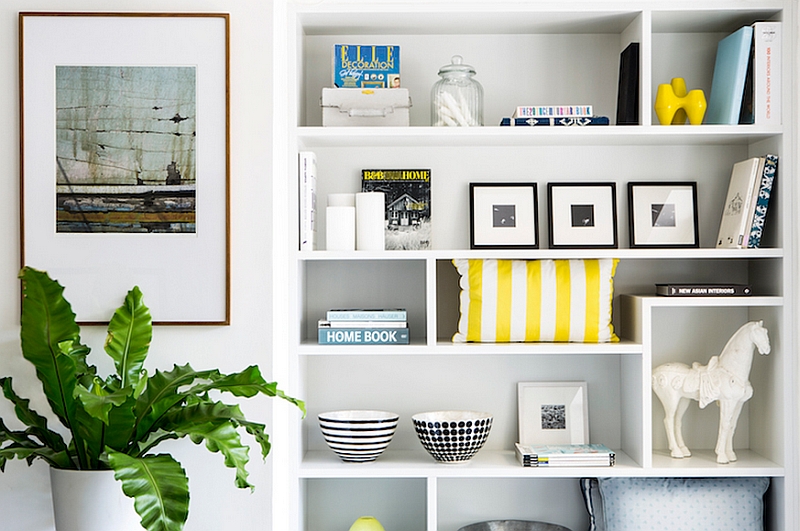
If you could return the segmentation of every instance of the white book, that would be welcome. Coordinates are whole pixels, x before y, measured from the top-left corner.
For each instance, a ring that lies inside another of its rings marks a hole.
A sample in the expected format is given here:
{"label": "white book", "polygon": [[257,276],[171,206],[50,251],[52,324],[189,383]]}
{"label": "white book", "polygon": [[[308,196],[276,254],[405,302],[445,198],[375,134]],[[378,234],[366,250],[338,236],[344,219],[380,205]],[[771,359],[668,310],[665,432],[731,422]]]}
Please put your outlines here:
{"label": "white book", "polygon": [[316,186],[317,172],[316,157],[314,152],[306,151],[299,153],[299,225],[300,250],[314,250],[316,246]]}
{"label": "white book", "polygon": [[723,209],[716,246],[718,248],[747,248],[749,231],[752,218],[752,209],[751,205],[757,184],[760,180],[759,166],[763,167],[763,163],[760,157],[754,157],[744,161],[738,162],[733,166],[728,190]]}
{"label": "white book", "polygon": [[781,22],[768,21],[770,22],[758,22],[753,24],[754,33],[753,38],[753,107],[754,123],[758,125],[781,125]]}

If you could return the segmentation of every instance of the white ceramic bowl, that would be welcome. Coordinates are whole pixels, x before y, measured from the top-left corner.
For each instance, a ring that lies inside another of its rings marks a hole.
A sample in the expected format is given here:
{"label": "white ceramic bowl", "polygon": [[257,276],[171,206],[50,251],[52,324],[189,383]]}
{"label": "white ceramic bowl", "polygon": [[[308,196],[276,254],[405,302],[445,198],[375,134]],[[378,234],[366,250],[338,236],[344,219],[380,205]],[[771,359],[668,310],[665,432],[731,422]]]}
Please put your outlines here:
{"label": "white ceramic bowl", "polygon": [[399,416],[395,413],[385,411],[365,410],[342,410],[322,413],[318,415],[319,425],[324,438],[331,449],[345,462],[368,462],[376,460],[388,446],[397,428]]}
{"label": "white ceramic bowl", "polygon": [[412,418],[416,432],[423,446],[436,460],[444,462],[462,462],[470,459],[482,448],[488,437],[494,417],[490,413],[471,411],[437,411],[414,414]]}

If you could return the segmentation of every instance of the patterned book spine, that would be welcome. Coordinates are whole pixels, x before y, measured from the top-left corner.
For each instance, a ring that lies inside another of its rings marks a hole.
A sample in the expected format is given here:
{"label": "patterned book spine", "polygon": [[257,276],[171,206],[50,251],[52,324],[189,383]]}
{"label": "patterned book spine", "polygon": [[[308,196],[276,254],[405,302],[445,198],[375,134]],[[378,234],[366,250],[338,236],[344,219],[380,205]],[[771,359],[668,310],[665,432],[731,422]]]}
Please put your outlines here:
{"label": "patterned book spine", "polygon": [[748,248],[758,248],[760,244],[772,189],[777,170],[778,156],[770,154],[766,156],[764,171],[761,177],[761,182],[749,236]]}
{"label": "patterned book spine", "polygon": [[513,117],[589,117],[593,115],[593,107],[590,105],[557,105],[553,106],[520,106],[516,108]]}
{"label": "patterned book spine", "polygon": [[518,126],[522,127],[541,126],[578,126],[609,125],[609,118],[604,116],[591,116],[589,117],[562,117],[558,118],[534,117],[519,118],[508,117],[502,118],[500,126]]}

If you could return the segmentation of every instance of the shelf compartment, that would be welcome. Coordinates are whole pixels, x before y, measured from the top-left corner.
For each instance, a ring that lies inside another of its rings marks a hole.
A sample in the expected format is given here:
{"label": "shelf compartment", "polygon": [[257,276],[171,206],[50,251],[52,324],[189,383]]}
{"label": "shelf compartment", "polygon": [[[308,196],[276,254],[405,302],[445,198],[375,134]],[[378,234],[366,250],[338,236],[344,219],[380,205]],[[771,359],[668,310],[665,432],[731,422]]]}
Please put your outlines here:
{"label": "shelf compartment", "polygon": [[355,520],[362,516],[372,516],[378,519],[385,528],[398,531],[418,531],[425,528],[427,499],[425,481],[417,479],[395,478],[359,478],[333,479],[319,478],[302,481],[306,498],[305,516],[306,524],[305,529],[312,531],[340,531],[349,529]]}

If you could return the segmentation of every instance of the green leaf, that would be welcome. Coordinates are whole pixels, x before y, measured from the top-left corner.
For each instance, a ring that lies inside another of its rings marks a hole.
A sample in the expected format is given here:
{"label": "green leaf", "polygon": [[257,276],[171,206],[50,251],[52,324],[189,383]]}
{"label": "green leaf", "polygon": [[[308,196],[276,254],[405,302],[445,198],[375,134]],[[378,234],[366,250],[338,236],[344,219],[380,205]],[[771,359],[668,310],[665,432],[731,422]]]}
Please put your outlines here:
{"label": "green leaf", "polygon": [[[61,435],[49,429],[47,425],[47,419],[37,413],[29,407],[30,400],[20,398],[13,390],[11,377],[0,378],[0,385],[6,398],[14,404],[17,418],[28,427],[27,433],[37,438],[44,445],[50,448],[55,452],[66,451],[67,447]],[[5,427],[0,419],[0,425],[5,432]]]}
{"label": "green leaf", "polygon": [[109,449],[108,454],[109,465],[115,472],[115,478],[122,483],[122,488],[125,495],[135,499],[134,506],[141,519],[142,526],[148,531],[182,531],[188,516],[189,500],[188,479],[185,472],[179,463],[169,455],[159,455],[136,458]]}
{"label": "green leaf", "polygon": [[220,374],[217,370],[197,372],[187,364],[183,366],[175,365],[172,371],[166,372],[157,371],[149,378],[147,388],[138,398],[134,410],[136,416],[135,433],[135,439],[131,443],[145,439],[148,433],[153,430],[159,419],[173,407],[182,405],[191,393],[185,391],[179,392],[180,388],[191,384],[198,379],[206,379]]}
{"label": "green leaf", "polygon": [[211,423],[200,425],[187,425],[185,433],[197,444],[205,440],[207,449],[213,453],[220,452],[224,457],[225,466],[236,469],[236,476],[235,483],[238,488],[254,488],[251,484],[247,482],[248,473],[245,467],[249,460],[249,447],[241,443],[240,437],[234,426],[233,422],[227,422],[217,425]]}
{"label": "green leaf", "polygon": [[139,383],[152,338],[152,319],[148,308],[144,305],[141,291],[137,286],[128,292],[122,307],[117,309],[108,326],[108,332],[105,344],[105,350],[114,361],[117,372],[121,379],[122,388],[131,387],[136,388]]}
{"label": "green leaf", "polygon": [[46,273],[27,267],[21,271],[23,294],[21,325],[21,342],[23,356],[35,366],[37,376],[42,383],[44,391],[54,413],[71,432],[81,468],[87,467],[87,459],[82,438],[77,429],[76,411],[78,407],[74,394],[78,376],[91,371],[84,360],[88,349],[80,344],[79,329],[70,305],[63,296],[63,287],[48,277]]}
{"label": "green leaf", "polygon": [[76,386],[76,397],[79,398],[86,412],[93,417],[101,421],[107,426],[109,423],[109,413],[114,406],[120,406],[127,400],[131,390],[130,388],[109,392],[100,385],[100,382],[95,381],[91,391],[81,385]]}
{"label": "green leaf", "polygon": [[300,408],[304,417],[306,412],[304,401],[290,397],[277,388],[277,382],[272,382],[268,383],[262,376],[258,366],[250,366],[242,371],[226,375],[219,375],[209,383],[203,384],[192,390],[194,393],[212,390],[216,390],[233,393],[236,396],[251,398],[259,393],[272,397],[278,397],[288,401]]}

